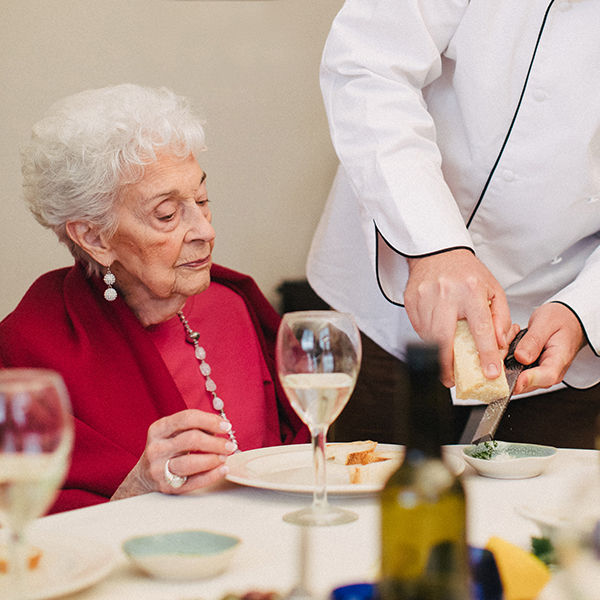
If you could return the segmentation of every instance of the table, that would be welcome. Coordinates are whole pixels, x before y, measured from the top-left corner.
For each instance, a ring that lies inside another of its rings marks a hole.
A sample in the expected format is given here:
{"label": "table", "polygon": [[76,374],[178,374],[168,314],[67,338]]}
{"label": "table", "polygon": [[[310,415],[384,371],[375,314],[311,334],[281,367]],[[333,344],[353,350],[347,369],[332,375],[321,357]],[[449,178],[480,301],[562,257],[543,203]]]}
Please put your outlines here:
{"label": "table", "polygon": [[[300,529],[283,521],[281,516],[287,511],[305,506],[310,500],[310,496],[257,489],[225,482],[213,489],[185,496],[171,496],[154,493],[45,517],[32,524],[31,536],[48,538],[69,536],[83,540],[81,545],[110,544],[118,555],[118,563],[112,572],[98,583],[69,597],[73,600],[122,599],[219,600],[227,592],[242,593],[252,589],[286,591],[295,583],[297,575],[297,553]],[[484,546],[491,535],[495,535],[528,549],[531,536],[541,535],[538,526],[517,512],[518,505],[526,505],[545,509],[566,505],[576,509],[582,491],[600,483],[600,452],[589,450],[561,449],[545,474],[528,480],[497,480],[477,476],[467,465],[462,476],[467,494],[469,541],[472,545]],[[229,569],[215,578],[194,582],[167,582],[148,578],[130,565],[120,549],[122,541],[131,536],[182,528],[200,528],[236,535],[243,541]],[[379,559],[379,511],[377,496],[333,496],[329,500],[357,512],[360,519],[347,525],[310,529],[310,549],[309,582],[316,598],[326,598],[333,588],[340,585],[376,579]],[[562,600],[561,592],[550,584],[539,600]],[[460,454],[461,446],[448,448],[448,452]]]}

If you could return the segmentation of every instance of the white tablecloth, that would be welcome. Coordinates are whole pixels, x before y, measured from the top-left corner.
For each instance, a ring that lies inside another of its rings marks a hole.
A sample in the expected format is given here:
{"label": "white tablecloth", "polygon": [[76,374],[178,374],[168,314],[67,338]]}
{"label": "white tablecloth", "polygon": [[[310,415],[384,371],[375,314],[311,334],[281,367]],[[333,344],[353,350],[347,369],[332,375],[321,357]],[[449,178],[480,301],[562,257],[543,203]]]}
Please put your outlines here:
{"label": "white tablecloth", "polygon": [[[217,600],[229,592],[245,592],[253,589],[286,591],[295,583],[297,572],[298,528],[283,521],[284,512],[307,505],[311,501],[308,495],[284,493],[240,486],[226,482],[216,488],[200,494],[184,496],[169,496],[155,493],[68,512],[39,519],[32,525],[31,540],[77,540],[74,545],[87,555],[102,545],[111,545],[117,556],[117,563],[109,575],[93,585],[70,596],[73,600],[94,599],[122,599]],[[531,537],[540,535],[539,527],[516,511],[519,506],[538,507],[542,511],[567,505],[575,511],[582,492],[597,484],[600,477],[600,454],[595,451],[565,449],[560,451],[544,475],[527,480],[497,480],[476,476],[468,465],[463,475],[468,503],[469,543],[483,547],[491,535],[496,535],[528,549]],[[199,528],[236,535],[243,541],[229,569],[215,578],[194,582],[170,582],[154,580],[142,574],[129,564],[121,549],[121,543],[130,536],[186,528]],[[377,495],[360,497],[332,496],[329,500],[357,512],[360,519],[348,525],[310,529],[310,557],[309,582],[316,598],[326,598],[333,588],[340,585],[376,579],[379,559],[379,511]],[[551,583],[541,597],[545,600],[554,600],[563,597]],[[460,453],[460,447],[452,447],[451,452]]]}

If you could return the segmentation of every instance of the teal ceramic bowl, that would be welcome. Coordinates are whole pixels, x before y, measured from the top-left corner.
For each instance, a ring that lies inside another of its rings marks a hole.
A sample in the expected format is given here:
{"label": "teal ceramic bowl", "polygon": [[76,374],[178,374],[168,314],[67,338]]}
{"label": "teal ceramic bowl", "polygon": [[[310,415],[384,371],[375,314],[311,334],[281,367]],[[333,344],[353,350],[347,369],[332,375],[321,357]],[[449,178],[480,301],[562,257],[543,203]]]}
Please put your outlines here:
{"label": "teal ceramic bowl", "polygon": [[241,540],[237,537],[201,530],[186,530],[134,537],[125,541],[122,546],[124,551],[134,564],[145,573],[157,578],[168,579],[187,580],[212,577],[226,570]]}
{"label": "teal ceramic bowl", "polygon": [[[481,444],[468,446],[463,449],[463,459],[476,470],[480,475],[493,478],[506,479],[521,479],[534,477],[543,473],[555,456],[557,451],[554,447],[532,444],[497,441],[495,446],[489,446],[485,447]],[[482,450],[489,450],[489,458],[481,458]]]}

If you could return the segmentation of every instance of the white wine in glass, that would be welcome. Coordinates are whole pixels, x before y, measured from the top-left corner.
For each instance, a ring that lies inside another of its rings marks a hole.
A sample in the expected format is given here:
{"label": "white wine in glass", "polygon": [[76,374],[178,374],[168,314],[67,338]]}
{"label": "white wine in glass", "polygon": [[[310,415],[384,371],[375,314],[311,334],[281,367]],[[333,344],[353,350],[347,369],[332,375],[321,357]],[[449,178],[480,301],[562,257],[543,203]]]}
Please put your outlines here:
{"label": "white wine in glass", "polygon": [[350,522],[358,518],[355,513],[330,505],[327,499],[325,445],[328,429],[346,405],[354,388],[361,361],[361,346],[360,335],[351,315],[332,311],[298,311],[284,314],[279,327],[276,348],[277,369],[281,383],[293,408],[310,430],[312,442],[315,482],[312,506],[285,515],[283,520],[300,525],[336,525]]}
{"label": "white wine in glass", "polygon": [[0,369],[0,523],[8,530],[10,548],[8,573],[0,588],[12,598],[18,599],[25,597],[25,578],[27,543],[25,534],[28,524],[47,510],[53,501],[67,471],[73,438],[73,424],[67,391],[61,376],[53,371],[41,369]]}

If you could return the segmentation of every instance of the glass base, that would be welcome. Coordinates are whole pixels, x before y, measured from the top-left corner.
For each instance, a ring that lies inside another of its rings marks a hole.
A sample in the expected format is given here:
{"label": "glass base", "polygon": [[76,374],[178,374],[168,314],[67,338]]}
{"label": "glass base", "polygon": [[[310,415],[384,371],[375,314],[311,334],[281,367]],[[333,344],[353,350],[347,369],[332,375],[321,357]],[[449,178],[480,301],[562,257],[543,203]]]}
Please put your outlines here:
{"label": "glass base", "polygon": [[339,525],[349,523],[358,519],[358,515],[351,511],[328,505],[321,507],[316,507],[312,506],[283,515],[283,520],[289,523],[305,526],[328,526]]}

